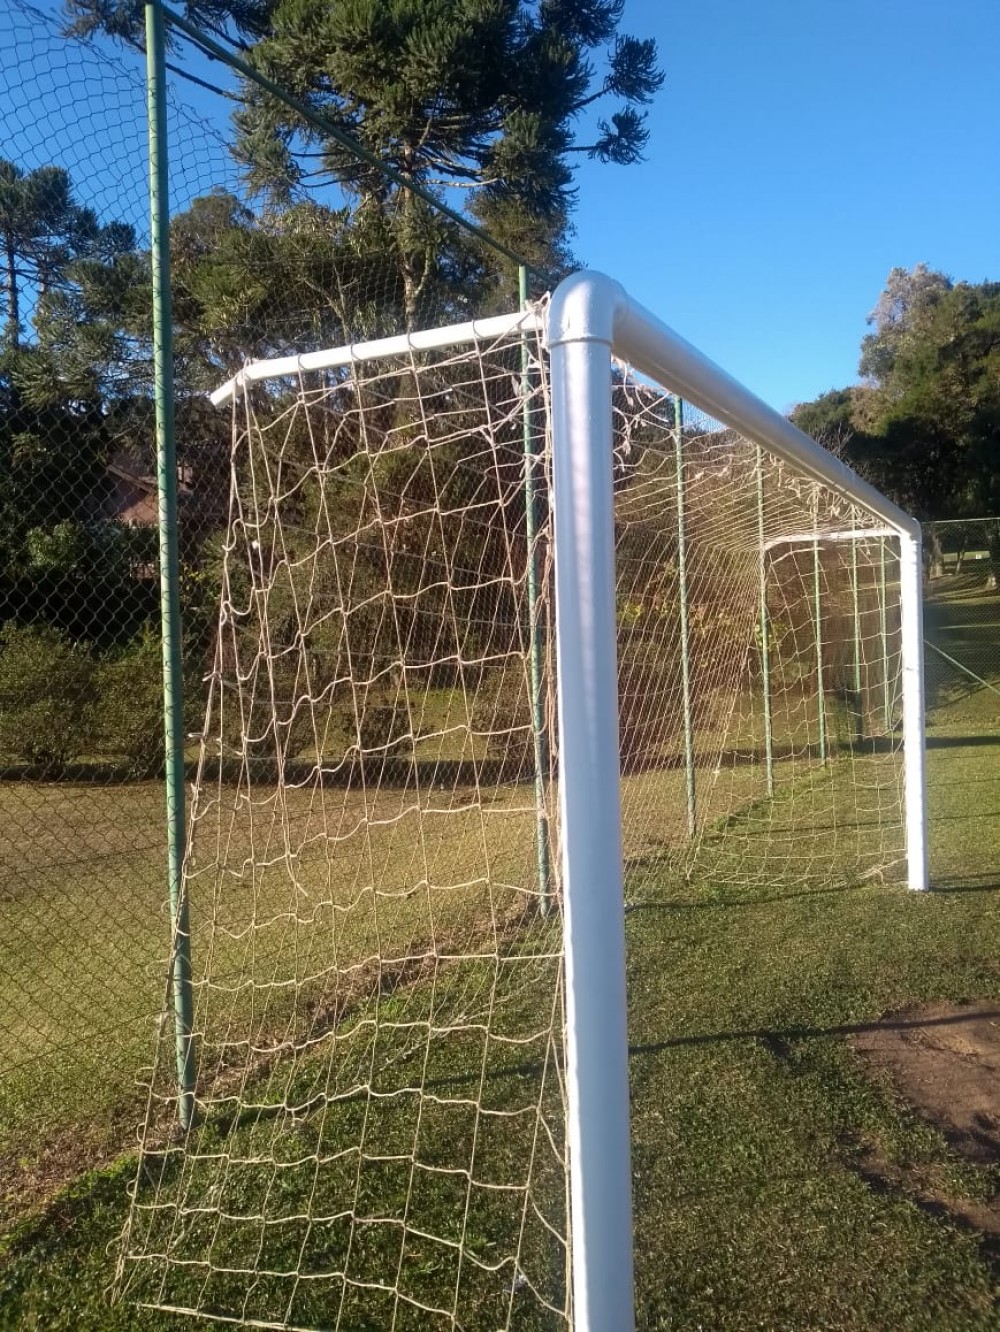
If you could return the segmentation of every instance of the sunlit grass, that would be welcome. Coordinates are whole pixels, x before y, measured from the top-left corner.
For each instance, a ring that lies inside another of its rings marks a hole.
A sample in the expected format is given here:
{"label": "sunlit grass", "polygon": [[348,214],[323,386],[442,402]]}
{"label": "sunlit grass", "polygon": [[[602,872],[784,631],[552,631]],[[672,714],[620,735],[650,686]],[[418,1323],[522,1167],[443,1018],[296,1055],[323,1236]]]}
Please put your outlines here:
{"label": "sunlit grass", "polygon": [[[1000,915],[994,866],[1000,862],[1000,791],[994,747],[999,698],[954,690],[933,712],[928,759],[932,880],[943,892],[913,895],[868,873],[900,856],[898,760],[887,752],[848,751],[849,719],[830,717],[846,748],[826,767],[816,756],[814,712],[775,762],[775,799],[767,801],[756,718],[744,725],[738,760],[713,762],[706,730],[697,765],[698,835],[689,843],[683,767],[632,772],[624,781],[638,1318],[640,1328],[892,1328],[952,1332],[995,1327],[996,1274],[976,1238],[898,1189],[873,1190],[856,1164],[872,1143],[891,1161],[943,1173],[956,1196],[989,1194],[1000,1181],[957,1163],[945,1141],[865,1076],[843,1037],[848,1028],[925,999],[1000,998]],[[403,1039],[404,1029],[427,1030],[433,1011],[462,1012],[493,984],[490,962],[439,968],[435,988],[402,970],[385,991],[372,984],[372,957],[404,957],[415,942],[446,955],[502,919],[516,922],[535,891],[535,817],[528,785],[508,785],[477,813],[463,788],[383,791],[375,801],[356,791],[292,792],[272,807],[227,811],[228,856],[204,855],[193,883],[195,978],[246,975],[251,924],[257,924],[251,969],[269,997],[263,1009],[200,984],[206,1032],[250,1027],[262,1047],[295,1016],[281,977],[294,979],[308,1011],[300,1038],[322,1013],[332,963],[357,972],[347,1029],[361,1030],[373,1003],[387,1023],[378,1060],[400,1087],[430,1079],[451,1103],[420,1129],[409,1096],[384,1114],[375,1137],[384,1149],[442,1165],[468,1151],[470,1078],[501,1126],[479,1163],[487,1175],[514,1178],[526,1151],[519,1118],[503,1118],[538,1091],[539,1053],[476,1043]],[[143,1105],[133,1079],[152,1054],[167,946],[161,840],[141,836],[160,819],[160,788],[29,787],[0,789],[0,815],[15,832],[4,844],[2,926],[26,943],[0,960],[0,995],[13,1019],[0,1030],[4,1062],[32,1057],[0,1080],[0,1157],[15,1168],[7,1213],[24,1215],[92,1162],[123,1147]],[[134,1275],[128,1297],[242,1307],[328,1327],[335,1292],[351,1329],[447,1325],[419,1308],[454,1309],[456,1216],[469,1203],[462,1326],[559,1327],[538,1301],[518,1301],[519,1275],[491,1259],[514,1242],[521,1214],[431,1168],[417,1201],[424,1228],[444,1243],[395,1242],[392,1227],[369,1231],[343,1281],[347,1228],[276,1227],[267,1242],[267,1271],[313,1273],[306,1281],[224,1274],[260,1262],[249,1238],[192,1222],[178,1254],[216,1266],[177,1273],[168,1293],[154,1270]],[[221,1183],[229,1211],[295,1216],[307,1191],[317,1216],[337,1213],[347,1178],[335,1163],[340,1144],[358,1142],[363,1097],[341,1096],[289,1118],[284,1106],[310,1106],[318,1089],[350,1083],[321,1022],[298,1057],[251,1060],[242,1113],[227,1111],[224,1068],[186,1173],[167,1143],[140,1183],[139,1203],[198,1195],[198,1156],[287,1160],[287,1169],[231,1172]],[[84,1180],[12,1237],[0,1270],[0,1327],[116,1330],[182,1327],[172,1316],[106,1304],[115,1239],[126,1214],[131,1163]],[[358,1212],[398,1217],[413,1192],[412,1172],[373,1165],[350,1176]],[[529,1032],[555,978],[545,962],[507,992],[507,1030]],[[530,1273],[557,1306],[564,1274],[559,1246],[540,1231],[522,1240]],[[536,1182],[557,1229],[563,1197],[552,1163]],[[112,948],[98,903],[118,903],[128,942]],[[163,1238],[156,1213],[140,1213],[138,1238],[154,1249]],[[361,1289],[389,1272],[406,1299]],[[274,853],[283,827],[300,851],[292,861]],[[217,860],[242,869],[221,892]],[[516,928],[499,951],[517,954]]]}

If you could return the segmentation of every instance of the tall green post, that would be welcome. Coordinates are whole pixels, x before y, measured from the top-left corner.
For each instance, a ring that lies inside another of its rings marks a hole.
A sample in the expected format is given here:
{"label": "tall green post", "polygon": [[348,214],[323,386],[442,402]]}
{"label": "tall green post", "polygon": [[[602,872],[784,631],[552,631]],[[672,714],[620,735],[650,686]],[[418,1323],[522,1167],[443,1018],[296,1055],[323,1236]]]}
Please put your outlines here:
{"label": "tall green post", "polygon": [[689,620],[686,551],[685,478],[683,447],[683,400],[675,395],[674,404],[675,467],[676,471],[678,539],[678,566],[682,683],[687,817],[689,837],[695,835],[697,824],[696,791],[690,658],[689,653]]}
{"label": "tall green post", "polygon": [[766,577],[765,510],[763,463],[763,452],[759,444],[756,449],[757,513],[758,518],[759,610],[761,641],[762,684],[763,690],[765,741],[766,787],[768,798],[774,795],[773,748],[773,730],[770,667],[770,651]]}
{"label": "tall green post", "polygon": [[825,764],[827,760],[827,741],[824,688],[821,582],[821,564],[818,525],[818,501],[816,502],[815,533],[813,544],[813,580],[816,662],[819,753],[821,763]]}
{"label": "tall green post", "polygon": [[[864,736],[863,671],[860,602],[858,579],[858,556],[856,535],[851,538],[851,582],[854,650],[853,663],[853,678],[855,705],[857,710],[856,719],[856,739],[861,740]],[[852,518],[852,531],[856,525]]]}
{"label": "tall green post", "polygon": [[182,876],[185,835],[184,745],[179,584],[177,476],[173,404],[173,365],[169,249],[169,219],[164,22],[159,0],[151,0],[145,7],[150,195],[153,336],[158,502],[158,517],[166,775],[166,802],[168,845],[167,870],[172,932],[171,983],[174,1013],[179,1119],[183,1129],[190,1126],[194,1111],[195,1071],[189,911]]}
{"label": "tall green post", "polygon": [[[539,578],[537,540],[537,483],[536,470],[539,460],[535,447],[531,400],[530,354],[527,337],[522,335],[521,354],[523,413],[523,439],[527,558],[527,582],[529,633],[529,656],[536,810],[536,843],[540,913],[547,916],[551,905],[551,877],[547,811],[547,776],[550,767],[543,692],[543,628],[540,618]],[[528,308],[528,270],[522,264],[518,269],[521,310]]]}

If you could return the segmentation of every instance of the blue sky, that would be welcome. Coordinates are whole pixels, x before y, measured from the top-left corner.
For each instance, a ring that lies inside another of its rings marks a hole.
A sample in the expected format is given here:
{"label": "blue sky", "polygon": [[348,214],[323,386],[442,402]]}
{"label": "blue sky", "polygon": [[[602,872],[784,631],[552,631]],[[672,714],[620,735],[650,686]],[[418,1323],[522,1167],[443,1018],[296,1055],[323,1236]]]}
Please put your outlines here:
{"label": "blue sky", "polygon": [[[779,410],[854,380],[864,322],[892,266],[925,262],[960,279],[1000,278],[1000,0],[627,0],[623,30],[658,39],[668,79],[649,112],[651,136],[646,163],[627,168],[586,164],[581,167],[574,247],[580,259],[615,276],[660,317]],[[137,82],[132,94],[110,73],[104,85],[73,86],[74,67],[60,40],[34,35],[9,4],[21,50],[0,51],[0,123],[15,157],[63,163],[103,215],[146,217],[141,60],[117,53]],[[183,124],[172,146],[179,206],[214,180],[236,179],[220,143]],[[218,117],[218,101],[181,84],[177,92],[197,114]],[[34,0],[47,13],[59,14],[62,0]]]}
{"label": "blue sky", "polygon": [[1000,278],[1000,2],[990,0],[627,0],[624,30],[658,38],[668,79],[651,112],[647,162],[631,169],[590,166],[580,172],[576,251],[588,264],[614,274],[663,319],[779,410],[856,379],[858,348],[871,309],[891,267],[925,262],[960,279]]}

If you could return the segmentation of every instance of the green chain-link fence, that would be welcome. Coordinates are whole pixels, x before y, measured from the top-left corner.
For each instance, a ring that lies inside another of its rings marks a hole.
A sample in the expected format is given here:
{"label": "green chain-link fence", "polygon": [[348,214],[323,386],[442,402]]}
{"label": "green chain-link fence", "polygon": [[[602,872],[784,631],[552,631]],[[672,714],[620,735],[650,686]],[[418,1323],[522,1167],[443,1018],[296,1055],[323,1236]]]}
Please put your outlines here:
{"label": "green chain-link fence", "polygon": [[[997,883],[999,869],[990,850],[1000,823],[1000,763],[989,757],[1000,742],[1000,518],[984,518],[924,524],[925,602],[925,674],[928,709],[928,747],[935,751],[930,770],[930,817],[939,850],[933,866],[937,886],[958,888]],[[971,848],[973,861],[981,861],[981,872],[970,877],[967,867]]]}
{"label": "green chain-link fence", "polygon": [[[66,37],[60,12],[10,0],[0,13],[3,144],[0,153],[0,770],[0,1210],[11,1215],[129,1140],[137,1117],[138,1075],[152,1048],[170,942],[164,761],[146,82],[141,55],[103,43]],[[517,265],[472,230],[465,235],[461,274],[429,262],[460,224],[422,200],[413,247],[424,267],[410,289],[375,222],[366,234],[348,226],[336,186],[295,192],[278,212],[250,196],[226,140],[232,101],[205,86],[172,80],[165,105],[171,239],[179,553],[187,764],[196,757],[206,659],[211,647],[228,477],[229,418],[211,407],[205,394],[256,355],[335,344],[402,327],[416,304],[424,321],[448,322],[517,303]]]}
{"label": "green chain-link fence", "polygon": [[[156,462],[153,418],[146,93],[141,62],[62,35],[59,14],[12,1],[0,14],[0,76],[4,129],[0,166],[0,670],[0,1005],[0,1210],[16,1212],[126,1140],[135,1112],[137,1072],[148,1053],[163,989],[163,959],[169,947],[163,766],[163,694],[159,611]],[[178,469],[182,582],[189,638],[190,718],[196,718],[210,540],[219,520],[218,467],[226,441],[189,386]],[[236,179],[220,133],[176,101],[167,106],[176,212],[183,214],[197,197]]]}
{"label": "green chain-link fence", "polygon": [[924,529],[925,559],[927,574],[925,633],[927,644],[926,675],[929,705],[939,726],[964,724],[974,730],[992,731],[1000,718],[1000,587],[1000,517],[927,523]]}

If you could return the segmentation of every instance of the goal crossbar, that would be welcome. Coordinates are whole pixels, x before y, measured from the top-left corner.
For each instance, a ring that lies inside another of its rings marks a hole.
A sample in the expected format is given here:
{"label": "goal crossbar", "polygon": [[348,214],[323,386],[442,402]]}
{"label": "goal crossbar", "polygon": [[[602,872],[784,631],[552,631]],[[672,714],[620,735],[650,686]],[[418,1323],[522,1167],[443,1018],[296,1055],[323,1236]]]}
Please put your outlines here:
{"label": "goal crossbar", "polygon": [[237,391],[247,383],[287,377],[416,352],[454,347],[498,339],[512,334],[536,332],[542,327],[542,316],[529,310],[389,337],[343,345],[333,348],[251,362],[209,395],[213,405],[220,406],[232,400]]}

